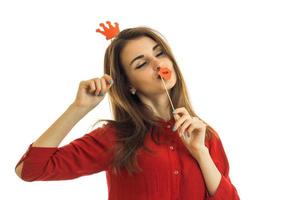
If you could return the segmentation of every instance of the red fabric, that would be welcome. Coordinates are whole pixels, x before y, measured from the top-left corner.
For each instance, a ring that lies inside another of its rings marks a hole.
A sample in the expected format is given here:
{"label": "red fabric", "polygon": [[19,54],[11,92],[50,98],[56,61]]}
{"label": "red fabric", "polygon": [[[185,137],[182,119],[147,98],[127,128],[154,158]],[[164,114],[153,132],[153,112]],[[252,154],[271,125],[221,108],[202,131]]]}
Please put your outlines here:
{"label": "red fabric", "polygon": [[145,145],[156,152],[151,154],[143,149],[138,150],[138,162],[143,171],[136,175],[130,176],[124,169],[120,175],[115,175],[109,165],[113,155],[112,147],[115,143],[116,136],[113,127],[109,126],[100,127],[62,147],[33,147],[30,145],[27,151],[20,160],[17,165],[23,160],[22,179],[26,181],[41,181],[73,179],[82,176],[92,174],[103,171],[106,171],[109,200],[146,200],[150,199],[169,200],[238,200],[239,196],[229,177],[229,164],[220,139],[214,129],[211,139],[206,141],[206,145],[214,162],[223,176],[216,192],[212,197],[208,195],[203,177],[199,166],[197,162],[190,154],[181,141],[177,133],[171,131],[174,124],[174,119],[167,122],[163,121],[159,122],[164,126],[164,132],[159,139],[163,144],[156,145],[151,138],[150,134],[146,135]]}

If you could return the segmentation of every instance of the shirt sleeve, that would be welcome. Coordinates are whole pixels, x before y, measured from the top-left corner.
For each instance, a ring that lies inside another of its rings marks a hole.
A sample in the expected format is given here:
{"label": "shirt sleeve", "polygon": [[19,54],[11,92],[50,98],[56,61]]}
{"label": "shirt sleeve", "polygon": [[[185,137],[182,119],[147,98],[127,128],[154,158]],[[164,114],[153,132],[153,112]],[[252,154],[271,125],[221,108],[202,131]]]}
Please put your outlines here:
{"label": "shirt sleeve", "polygon": [[207,200],[240,200],[239,196],[235,187],[231,182],[229,175],[229,163],[226,155],[221,141],[216,131],[210,127],[209,127],[211,134],[209,145],[208,144],[210,154],[216,166],[222,175],[221,180],[217,189],[217,190],[213,196],[210,196],[208,192],[206,192]]}
{"label": "shirt sleeve", "polygon": [[23,166],[21,176],[22,180],[27,181],[37,181],[60,180],[73,179],[78,177],[95,173],[105,170],[108,168],[113,157],[113,152],[112,148],[115,142],[111,128],[105,127],[99,127],[90,132],[62,147],[34,147],[30,145],[26,152],[21,158],[17,164],[16,167],[23,161]]}

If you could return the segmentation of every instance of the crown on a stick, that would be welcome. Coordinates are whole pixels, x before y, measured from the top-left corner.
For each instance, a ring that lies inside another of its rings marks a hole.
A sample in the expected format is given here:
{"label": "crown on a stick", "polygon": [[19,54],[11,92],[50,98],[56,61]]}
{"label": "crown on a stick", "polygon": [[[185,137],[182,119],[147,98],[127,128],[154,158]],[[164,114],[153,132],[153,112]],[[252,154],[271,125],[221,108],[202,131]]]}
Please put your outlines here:
{"label": "crown on a stick", "polygon": [[115,24],[115,27],[113,27],[110,21],[106,21],[106,22],[108,25],[108,27],[107,27],[102,23],[100,23],[100,25],[103,29],[103,31],[98,28],[97,30],[96,28],[96,32],[98,32],[105,36],[106,36],[106,40],[112,39],[113,38],[120,32],[119,29],[119,25],[116,21],[114,24]]}

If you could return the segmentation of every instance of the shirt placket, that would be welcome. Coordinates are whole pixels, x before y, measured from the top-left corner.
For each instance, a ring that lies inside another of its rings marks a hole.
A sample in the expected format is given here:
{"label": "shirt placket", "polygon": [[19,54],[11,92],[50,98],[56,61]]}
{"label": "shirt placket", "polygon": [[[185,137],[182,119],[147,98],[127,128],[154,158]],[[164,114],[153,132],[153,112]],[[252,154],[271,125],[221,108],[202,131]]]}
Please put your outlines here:
{"label": "shirt placket", "polygon": [[172,185],[171,192],[172,190],[172,200],[179,200],[179,196],[180,190],[179,185],[180,187],[180,180],[182,175],[182,171],[180,165],[178,149],[178,144],[176,138],[176,136],[177,132],[173,132],[172,129],[173,124],[169,123],[166,126],[167,130],[166,130],[169,135],[170,138],[167,148],[170,160],[170,169]]}

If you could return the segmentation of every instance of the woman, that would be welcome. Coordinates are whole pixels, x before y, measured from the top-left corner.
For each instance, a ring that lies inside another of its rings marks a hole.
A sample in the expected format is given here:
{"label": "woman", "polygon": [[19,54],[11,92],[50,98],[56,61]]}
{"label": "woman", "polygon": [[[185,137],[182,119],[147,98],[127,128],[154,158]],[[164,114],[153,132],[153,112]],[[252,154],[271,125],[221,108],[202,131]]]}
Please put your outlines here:
{"label": "woman", "polygon": [[[68,108],[36,141],[31,144],[16,166],[16,172],[19,177],[26,181],[66,180],[103,171],[106,171],[109,200],[135,200],[153,199],[166,200],[185,199],[189,200],[210,199],[239,199],[236,189],[232,184],[229,177],[229,164],[220,139],[216,131],[199,118],[193,110],[188,97],[185,82],[169,46],[158,32],[145,26],[122,30],[112,41],[105,53],[104,68],[104,75],[100,78],[96,78],[81,82],[75,99]],[[62,147],[58,147],[60,143],[78,121],[102,101],[106,93],[108,93],[113,112],[114,120],[99,120],[108,122],[104,125]],[[177,109],[172,110],[158,71],[161,67],[167,67],[171,72],[171,78],[164,81],[171,99]]]}

